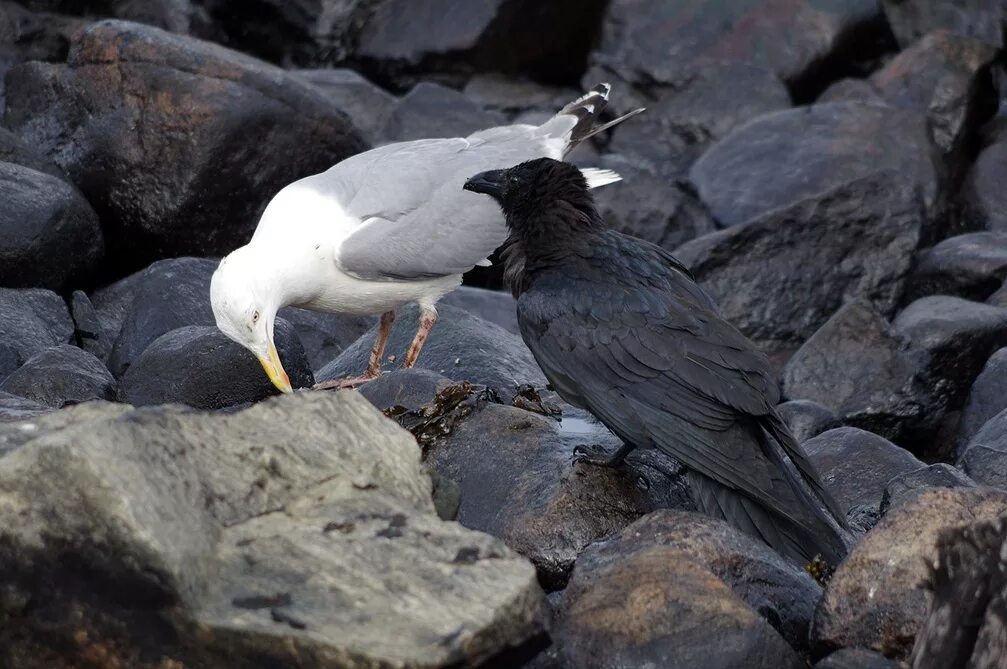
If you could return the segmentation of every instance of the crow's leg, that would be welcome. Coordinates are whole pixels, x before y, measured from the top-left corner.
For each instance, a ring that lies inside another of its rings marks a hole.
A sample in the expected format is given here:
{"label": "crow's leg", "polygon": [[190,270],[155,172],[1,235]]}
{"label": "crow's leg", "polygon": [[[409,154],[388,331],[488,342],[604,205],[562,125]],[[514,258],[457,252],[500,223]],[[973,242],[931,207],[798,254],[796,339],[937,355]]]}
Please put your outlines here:
{"label": "crow's leg", "polygon": [[362,375],[343,379],[325,381],[315,385],[314,389],[319,390],[335,388],[339,389],[352,388],[363,384],[380,376],[381,361],[395,318],[395,311],[386,311],[381,316],[378,335],[371,351],[367,368]]}
{"label": "crow's leg", "polygon": [[600,466],[613,467],[621,465],[629,454],[634,450],[634,446],[624,443],[619,447],[610,451],[599,445],[589,445],[577,446],[574,450],[574,463],[582,463]]}
{"label": "crow's leg", "polygon": [[403,368],[412,368],[415,364],[420,353],[429,336],[430,332],[437,320],[437,310],[431,305],[421,305],[418,330],[405,355],[403,363]]}

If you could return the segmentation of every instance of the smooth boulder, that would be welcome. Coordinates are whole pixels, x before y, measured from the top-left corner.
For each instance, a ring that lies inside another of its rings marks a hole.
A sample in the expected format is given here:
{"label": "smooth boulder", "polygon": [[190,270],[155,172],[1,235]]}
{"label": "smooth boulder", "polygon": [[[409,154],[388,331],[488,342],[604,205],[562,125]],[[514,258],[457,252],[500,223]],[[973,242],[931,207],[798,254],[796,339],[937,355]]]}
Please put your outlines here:
{"label": "smooth boulder", "polygon": [[960,419],[957,438],[958,447],[966,445],[969,441],[989,420],[1007,408],[1007,348],[1001,348],[991,355],[971,386]]}
{"label": "smooth boulder", "polygon": [[16,289],[0,288],[0,343],[15,354],[22,362],[50,347],[71,342],[74,334],[74,326],[65,303],[59,296],[49,290],[39,289]]}
{"label": "smooth boulder", "polygon": [[292,74],[216,45],[139,24],[103,20],[75,33],[66,64],[29,63],[17,66],[8,75],[6,125],[45,152],[62,168],[94,207],[103,225],[110,263],[121,272],[133,270],[160,258],[187,255],[222,255],[248,240],[265,206],[278,190],[297,179],[323,170],[366,147],[357,130],[326,94]]}
{"label": "smooth boulder", "polygon": [[75,404],[92,400],[102,400],[113,401],[117,399],[118,383],[100,360],[76,346],[62,345],[41,352],[30,358],[19,368],[0,383],[0,391],[23,397],[48,407],[57,409],[70,404]]}
{"label": "smooth boulder", "polygon": [[881,503],[880,511],[881,515],[913,499],[924,491],[931,488],[977,488],[976,482],[960,470],[953,466],[945,463],[937,463],[897,475],[889,481],[885,488]]}
{"label": "smooth boulder", "polygon": [[948,238],[921,254],[909,283],[908,295],[913,299],[936,294],[952,295],[979,301],[984,300],[1000,288],[1007,275],[1007,232],[976,232]]}
{"label": "smooth boulder", "polygon": [[958,455],[957,464],[971,477],[981,484],[1007,489],[1007,408],[988,420],[978,431],[961,449]]}

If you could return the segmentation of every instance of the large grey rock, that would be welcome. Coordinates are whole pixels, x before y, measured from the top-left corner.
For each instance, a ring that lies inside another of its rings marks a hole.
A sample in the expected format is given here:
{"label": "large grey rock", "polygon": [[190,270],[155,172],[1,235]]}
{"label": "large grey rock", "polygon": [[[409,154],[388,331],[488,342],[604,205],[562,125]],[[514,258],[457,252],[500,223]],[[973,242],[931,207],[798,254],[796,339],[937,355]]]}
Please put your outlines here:
{"label": "large grey rock", "polygon": [[838,650],[814,665],[814,669],[898,669],[900,665],[878,653],[864,649],[856,648],[850,648]]}
{"label": "large grey rock", "polygon": [[993,143],[983,149],[975,161],[962,187],[961,200],[964,213],[965,224],[975,228],[1000,232],[1007,232],[1007,193],[1001,186],[1007,176],[1007,141],[1001,140]]}
{"label": "large grey rock", "polygon": [[461,308],[470,313],[496,325],[513,334],[520,336],[517,322],[516,307],[516,301],[510,293],[501,291],[495,291],[468,286],[463,286],[443,297],[439,303]]}
{"label": "large grey rock", "polygon": [[966,473],[981,484],[1007,489],[1007,408],[988,420],[962,448],[959,453],[957,463]]}
{"label": "large grey rock", "polygon": [[74,326],[64,302],[59,296],[50,291],[42,289],[14,289],[0,288],[0,345],[17,354],[21,362],[50,347],[71,342],[74,332]]}
{"label": "large grey rock", "polygon": [[178,33],[188,33],[192,31],[205,31],[209,29],[208,20],[202,7],[189,0],[88,0],[84,2],[80,0],[24,0],[23,4],[33,9],[94,17],[111,17],[144,23]]}
{"label": "large grey rock", "polygon": [[787,643],[737,595],[708,569],[690,559],[687,554],[672,546],[650,545],[613,559],[592,548],[580,561],[564,597],[563,611],[552,633],[566,667],[663,667],[668,669],[703,668],[795,669],[805,666]]}
{"label": "large grey rock", "polygon": [[[0,392],[0,423],[15,422],[47,414],[52,411],[50,408],[28,399],[18,396]],[[3,449],[3,443],[0,443],[0,449]]]}
{"label": "large grey rock", "polygon": [[887,514],[853,549],[834,574],[816,611],[811,636],[816,655],[822,656],[840,648],[855,647],[871,649],[896,659],[905,659],[911,651],[915,637],[926,617],[929,596],[918,587],[927,576],[929,567],[937,555],[936,543],[942,529],[998,517],[1007,511],[1007,493],[962,489],[932,489]]}
{"label": "large grey rock", "polygon": [[963,447],[987,422],[1007,407],[1007,348],[1002,348],[989,357],[981,373],[977,376],[970,389],[960,420],[957,439],[958,447]]}
{"label": "large grey rock", "polygon": [[[278,393],[253,354],[228,338],[214,326],[187,326],[167,332],[150,344],[121,378],[121,392],[123,400],[137,406],[178,403],[201,409],[219,409],[261,400]],[[274,342],[294,389],[313,386],[313,373],[293,326],[278,318],[274,327]]]}
{"label": "large grey rock", "polygon": [[906,341],[893,333],[887,321],[867,304],[855,302],[846,305],[834,314],[788,361],[783,374],[783,395],[789,399],[815,401],[834,411],[843,423],[868,430],[900,443],[911,443],[919,435],[929,435],[939,424],[944,412],[940,394],[927,374],[928,355],[910,347]]}
{"label": "large grey rock", "polygon": [[1007,6],[999,0],[881,0],[881,4],[893,32],[902,47],[906,47],[933,30],[944,29],[960,35],[981,39],[994,46],[1003,46],[1003,31],[1007,21]]}
{"label": "large grey rock", "polygon": [[96,214],[73,186],[55,177],[20,165],[0,162],[0,285],[10,287],[38,287],[61,291],[87,281],[96,272],[104,251],[102,234]]}
{"label": "large grey rock", "polygon": [[595,568],[601,563],[615,563],[635,553],[656,546],[665,546],[680,551],[682,556],[708,569],[730,587],[732,591],[775,628],[791,646],[802,651],[807,651],[808,631],[815,606],[821,595],[821,588],[807,572],[789,563],[761,542],[733,528],[725,522],[698,513],[685,511],[661,510],[649,514],[631,525],[614,537],[588,549],[583,556],[584,560]]}
{"label": "large grey rock", "polygon": [[977,483],[960,470],[945,463],[938,463],[897,475],[886,484],[880,510],[882,516],[893,508],[900,506],[913,499],[924,491],[931,488],[972,488],[977,487]]}
{"label": "large grey rock", "polygon": [[104,326],[97,310],[85,292],[76,289],[72,295],[70,302],[70,311],[75,330],[74,338],[80,347],[106,364],[114,342]]}
{"label": "large grey rock", "polygon": [[[794,351],[845,303],[862,299],[884,315],[889,315],[898,304],[926,223],[919,204],[916,186],[908,184],[903,174],[881,173],[854,181],[722,231],[700,237],[678,248],[674,254],[691,269],[701,284],[716,298],[724,315],[765,350]],[[820,244],[823,238],[829,238],[829,244]]]}
{"label": "large grey rock", "polygon": [[952,237],[941,242],[922,254],[910,280],[908,296],[914,298],[937,294],[954,295],[973,300],[984,300],[998,289],[1007,275],[1007,232],[978,232]]}
{"label": "large grey rock", "polygon": [[[418,367],[434,371],[454,380],[469,381],[490,387],[509,403],[519,386],[529,384],[541,388],[546,385],[546,381],[530,352],[518,336],[457,307],[443,305],[438,308],[439,318],[416,363]],[[340,355],[315,374],[318,382],[360,374],[365,368],[377,331],[376,327],[366,333]],[[390,362],[389,357],[400,362],[415,334],[418,321],[418,309],[414,304],[399,310],[386,349],[383,370],[398,368],[399,362]]]}
{"label": "large grey rock", "polygon": [[853,427],[843,427],[828,431],[805,442],[803,448],[838,503],[847,513],[856,510],[859,515],[878,518],[887,483],[897,476],[926,466],[910,453],[877,435]]}
{"label": "large grey rock", "polygon": [[336,106],[349,116],[357,127],[374,143],[380,141],[385,125],[399,101],[396,97],[371,82],[355,71],[342,68],[300,70],[298,74],[330,96]]}
{"label": "large grey rock", "polygon": [[17,66],[8,75],[6,125],[45,152],[67,173],[98,213],[104,229],[109,259],[119,271],[134,270],[160,258],[185,255],[216,256],[247,242],[266,204],[280,188],[301,177],[316,173],[367,147],[352,124],[325,93],[292,74],[219,46],[129,22],[101,21],[75,34],[66,64],[29,63]]}
{"label": "large grey rock", "polygon": [[826,406],[810,400],[790,400],[777,405],[777,411],[786,424],[797,441],[801,443],[826,431],[839,426],[839,417]]}
{"label": "large grey rock", "polygon": [[446,667],[486,661],[540,633],[542,597],[531,566],[494,538],[436,519],[415,441],[353,393],[309,393],[279,398],[232,415],[189,412],[170,407],[135,411],[108,405],[74,407],[64,427],[11,426],[13,433],[32,435],[0,460],[3,538],[4,661],[18,667],[80,666],[81,658],[104,648],[107,666],[142,666],[149,657],[210,669],[259,666],[368,667]]}
{"label": "large grey rock", "polygon": [[117,400],[118,385],[103,363],[94,356],[74,346],[62,345],[41,352],[30,358],[18,369],[0,383],[0,391],[26,398],[51,408],[58,408],[91,400]]}
{"label": "large grey rock", "polygon": [[457,91],[434,83],[422,82],[413,87],[399,102],[390,114],[381,135],[389,141],[400,141],[439,137],[463,137],[480,130],[506,124],[506,119],[502,114],[484,109]]}

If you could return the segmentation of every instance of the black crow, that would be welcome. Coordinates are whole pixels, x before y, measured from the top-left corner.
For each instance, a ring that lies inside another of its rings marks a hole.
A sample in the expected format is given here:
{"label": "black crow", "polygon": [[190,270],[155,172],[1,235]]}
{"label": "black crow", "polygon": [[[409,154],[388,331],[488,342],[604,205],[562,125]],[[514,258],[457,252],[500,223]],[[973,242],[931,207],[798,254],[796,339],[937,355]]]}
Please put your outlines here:
{"label": "black crow", "polygon": [[845,520],[807,457],[774,408],[780,398],[777,382],[766,357],[741,333],[720,316],[716,304],[694,280],[687,268],[660,246],[605,228],[580,169],[545,157],[502,170],[483,172],[469,179],[463,188],[492,196],[504,211],[510,233],[504,253],[505,275],[518,301],[517,311],[521,335],[556,391],[568,402],[589,411],[626,443],[612,454],[596,450],[581,454],[579,460],[602,465],[618,465],[634,447],[657,447],[685,465],[695,501],[701,510],[761,539],[791,560],[807,562],[819,556],[834,567],[846,555],[850,539]]}

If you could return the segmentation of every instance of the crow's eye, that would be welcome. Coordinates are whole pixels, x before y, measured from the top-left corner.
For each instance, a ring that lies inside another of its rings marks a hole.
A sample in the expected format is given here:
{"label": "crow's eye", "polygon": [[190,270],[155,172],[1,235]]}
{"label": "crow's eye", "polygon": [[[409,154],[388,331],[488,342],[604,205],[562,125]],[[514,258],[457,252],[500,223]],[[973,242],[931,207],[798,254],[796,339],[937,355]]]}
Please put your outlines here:
{"label": "crow's eye", "polygon": [[259,319],[260,313],[257,310],[253,312],[252,318],[252,322],[256,324]]}

